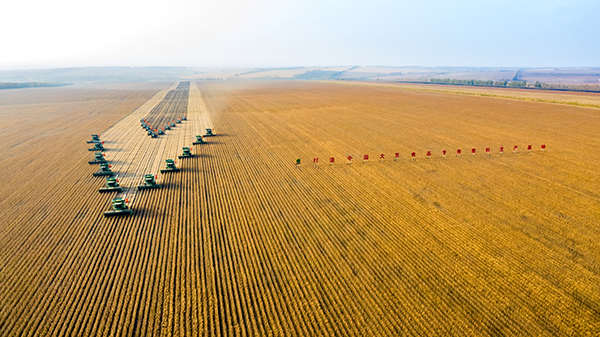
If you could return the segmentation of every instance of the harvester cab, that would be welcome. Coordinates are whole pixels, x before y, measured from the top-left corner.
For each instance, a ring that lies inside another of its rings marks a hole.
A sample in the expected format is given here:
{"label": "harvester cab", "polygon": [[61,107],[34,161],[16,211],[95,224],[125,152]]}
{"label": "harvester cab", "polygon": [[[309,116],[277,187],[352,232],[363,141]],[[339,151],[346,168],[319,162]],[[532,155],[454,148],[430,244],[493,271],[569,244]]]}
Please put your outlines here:
{"label": "harvester cab", "polygon": [[92,140],[91,141],[87,141],[87,143],[101,143],[101,139],[100,141],[99,135],[95,134],[90,135],[92,136]]}
{"label": "harvester cab", "polygon": [[196,135],[195,138],[196,136],[196,140],[197,141],[193,142],[193,145],[205,144],[207,143],[204,139],[202,135]]}
{"label": "harvester cab", "polygon": [[195,157],[194,156],[191,152],[190,148],[188,147],[183,147],[182,150],[183,150],[183,154],[177,157],[180,159],[187,158]]}
{"label": "harvester cab", "polygon": [[166,159],[166,168],[159,171],[162,173],[174,172],[178,172],[181,170],[175,166],[175,161],[172,159]]}
{"label": "harvester cab", "polygon": [[105,163],[106,161],[105,157],[104,159],[104,154],[100,152],[96,152],[94,155],[94,160],[92,161],[88,161],[89,164],[98,164]]}
{"label": "harvester cab", "polygon": [[94,173],[93,172],[93,176],[114,176],[114,174],[111,170],[111,166],[106,162],[100,164],[100,169],[98,172]]}
{"label": "harvester cab", "polygon": [[160,188],[161,186],[157,184],[155,179],[156,179],[155,175],[151,174],[147,174],[145,175],[144,176],[144,185],[140,185],[138,186],[138,190],[149,189],[153,189]]}
{"label": "harvester cab", "polygon": [[119,186],[118,179],[114,177],[110,177],[106,179],[106,187],[104,188],[100,188],[99,191],[100,193],[117,191],[118,192],[122,192],[123,188]]}
{"label": "harvester cab", "polygon": [[98,143],[94,143],[94,148],[88,149],[88,151],[97,151],[95,152],[101,151],[99,152],[105,151],[105,148],[104,148],[102,143],[100,142]]}
{"label": "harvester cab", "polygon": [[113,210],[108,211],[104,212],[104,217],[130,215],[133,213],[131,209],[127,206],[128,200],[125,198],[116,198],[112,200],[112,204]]}
{"label": "harvester cab", "polygon": [[212,136],[216,135],[214,133],[214,129],[206,128],[206,132],[205,136]]}

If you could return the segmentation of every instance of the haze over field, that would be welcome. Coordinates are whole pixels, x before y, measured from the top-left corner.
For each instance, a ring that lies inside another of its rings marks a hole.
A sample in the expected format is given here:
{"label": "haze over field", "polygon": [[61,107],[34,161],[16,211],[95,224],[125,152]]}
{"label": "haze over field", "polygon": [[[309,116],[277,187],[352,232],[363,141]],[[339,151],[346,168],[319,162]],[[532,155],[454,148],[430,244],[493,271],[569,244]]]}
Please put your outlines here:
{"label": "haze over field", "polygon": [[400,1],[289,1],[261,0],[249,2],[236,0],[216,1],[175,0],[170,2],[151,0],[85,2],[61,0],[51,2],[35,0],[26,2],[6,2],[0,16],[0,28],[3,33],[0,69],[101,66],[259,67],[331,66],[356,65],[539,67],[599,67],[600,44],[598,40],[600,3],[596,1],[471,1],[449,2],[439,0],[418,2]]}

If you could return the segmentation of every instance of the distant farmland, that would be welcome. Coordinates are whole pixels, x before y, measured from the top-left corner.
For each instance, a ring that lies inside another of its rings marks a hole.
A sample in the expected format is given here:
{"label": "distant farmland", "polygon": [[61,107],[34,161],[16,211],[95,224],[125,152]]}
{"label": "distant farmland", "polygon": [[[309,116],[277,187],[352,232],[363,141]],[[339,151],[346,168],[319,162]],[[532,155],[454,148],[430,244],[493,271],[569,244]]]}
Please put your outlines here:
{"label": "distant farmland", "polygon": [[[411,87],[304,82],[172,82],[0,90],[0,153],[4,159],[0,164],[0,335],[82,335],[403,336],[578,336],[600,334],[600,185],[598,181],[600,110],[595,108],[428,90],[415,86]],[[96,132],[104,142],[106,156],[130,199],[133,216],[104,218],[114,194],[99,194],[106,179],[92,176],[99,166],[87,164],[94,157],[86,141]],[[187,111],[187,120],[153,139],[139,125],[144,116],[163,121]],[[181,146],[191,146],[194,158],[178,159],[179,173],[159,174],[166,160],[181,154]],[[156,173],[161,189],[136,191],[144,173]],[[214,128],[216,136],[206,137],[207,145],[190,145],[207,128]],[[558,98],[594,102],[600,99],[595,93]]]}

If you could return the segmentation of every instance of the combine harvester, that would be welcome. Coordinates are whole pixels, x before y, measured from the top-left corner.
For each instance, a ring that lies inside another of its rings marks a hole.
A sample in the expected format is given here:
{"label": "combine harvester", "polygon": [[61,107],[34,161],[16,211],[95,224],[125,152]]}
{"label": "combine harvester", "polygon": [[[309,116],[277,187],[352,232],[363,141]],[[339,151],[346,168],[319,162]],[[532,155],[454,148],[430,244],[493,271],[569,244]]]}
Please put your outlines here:
{"label": "combine harvester", "polygon": [[166,167],[165,169],[161,169],[160,172],[163,173],[178,172],[181,170],[175,166],[175,161],[172,159],[166,159]]}
{"label": "combine harvester", "polygon": [[155,177],[156,179],[155,175],[151,174],[147,174],[145,175],[144,176],[144,185],[140,185],[138,186],[138,190],[151,189],[156,189],[161,187],[160,185],[156,184]]}
{"label": "combine harvester", "polygon": [[111,166],[106,162],[100,164],[100,169],[98,172],[94,173],[93,172],[93,176],[114,176],[114,173],[110,170]]}
{"label": "combine harvester", "polygon": [[110,192],[114,192],[114,191],[118,192],[122,192],[123,188],[119,186],[118,181],[116,177],[110,177],[106,179],[106,187],[104,188],[100,188],[99,191],[101,193]]}
{"label": "combine harvester", "polygon": [[94,143],[94,148],[88,149],[88,151],[92,151],[101,152],[105,151],[105,148],[104,148],[102,143],[101,142],[99,143]]}
{"label": "combine harvester", "polygon": [[190,158],[195,157],[195,155],[191,153],[191,151],[189,147],[183,147],[182,150],[183,150],[183,154],[177,157],[180,159],[186,158]]}
{"label": "combine harvester", "polygon": [[194,144],[192,145],[207,144],[207,143],[204,139],[202,135],[196,135],[195,138],[196,136],[196,141],[192,143]]}
{"label": "combine harvester", "polygon": [[204,136],[206,137],[215,136],[214,129],[206,128],[206,134]]}
{"label": "combine harvester", "polygon": [[93,161],[88,161],[89,164],[100,164],[105,163],[107,162],[105,158],[104,159],[104,154],[100,152],[97,152],[93,155],[95,156]]}
{"label": "combine harvester", "polygon": [[116,198],[112,200],[112,204],[113,210],[108,211],[104,212],[104,217],[121,216],[130,215],[134,212],[127,206],[128,201],[125,196],[125,198]]}
{"label": "combine harvester", "polygon": [[92,140],[91,141],[87,141],[87,143],[101,143],[101,139],[100,141],[99,135],[95,134],[90,135],[92,136]]}

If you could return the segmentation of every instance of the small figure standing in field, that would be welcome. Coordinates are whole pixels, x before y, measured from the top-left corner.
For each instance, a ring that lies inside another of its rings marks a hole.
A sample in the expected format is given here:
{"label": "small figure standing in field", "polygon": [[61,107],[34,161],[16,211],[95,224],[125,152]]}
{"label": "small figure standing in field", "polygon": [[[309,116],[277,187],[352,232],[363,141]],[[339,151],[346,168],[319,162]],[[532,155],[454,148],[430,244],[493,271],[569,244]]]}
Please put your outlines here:
{"label": "small figure standing in field", "polygon": [[541,152],[544,152],[546,148],[546,146],[547,145],[543,144],[541,146]]}
{"label": "small figure standing in field", "polygon": [[384,154],[380,154],[380,159],[379,157],[380,161],[381,162],[385,161],[385,155]]}
{"label": "small figure standing in field", "polygon": [[414,152],[411,153],[411,158],[413,161],[416,160],[416,153]]}
{"label": "small figure standing in field", "polygon": [[300,165],[301,161],[301,159],[299,158],[297,159],[296,160],[296,166]]}
{"label": "small figure standing in field", "polygon": [[499,150],[499,154],[502,155],[504,152],[504,147],[501,146]]}
{"label": "small figure standing in field", "polygon": [[476,153],[476,148],[472,148],[471,150],[471,154],[473,157]]}
{"label": "small figure standing in field", "polygon": [[442,150],[442,154],[443,158],[446,158],[446,155],[447,151],[446,150]]}
{"label": "small figure standing in field", "polygon": [[315,157],[314,159],[313,157],[313,163],[315,167],[317,166],[319,159]]}
{"label": "small figure standing in field", "polygon": [[369,156],[370,155],[366,154],[364,155],[363,156],[363,162],[365,162],[369,160]]}
{"label": "small figure standing in field", "polygon": [[457,157],[460,157],[461,155],[461,149],[457,149],[456,154]]}
{"label": "small figure standing in field", "polygon": [[527,152],[530,153],[531,153],[532,147],[532,145],[528,145],[527,148]]}
{"label": "small figure standing in field", "polygon": [[513,148],[513,154],[517,154],[518,152],[518,146],[515,145]]}
{"label": "small figure standing in field", "polygon": [[334,157],[330,157],[330,165],[333,165],[335,161]]}
{"label": "small figure standing in field", "polygon": [[426,158],[429,159],[430,159],[432,154],[431,151],[427,151],[426,154]]}
{"label": "small figure standing in field", "polygon": [[395,153],[394,161],[398,161],[399,159],[399,153]]}
{"label": "small figure standing in field", "polygon": [[489,147],[485,149],[485,152],[487,156],[490,156],[491,154],[491,150]]}
{"label": "small figure standing in field", "polygon": [[352,156],[348,156],[347,158],[348,162],[347,165],[351,165],[352,163],[353,156],[352,158]]}

